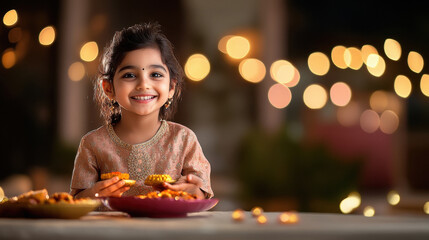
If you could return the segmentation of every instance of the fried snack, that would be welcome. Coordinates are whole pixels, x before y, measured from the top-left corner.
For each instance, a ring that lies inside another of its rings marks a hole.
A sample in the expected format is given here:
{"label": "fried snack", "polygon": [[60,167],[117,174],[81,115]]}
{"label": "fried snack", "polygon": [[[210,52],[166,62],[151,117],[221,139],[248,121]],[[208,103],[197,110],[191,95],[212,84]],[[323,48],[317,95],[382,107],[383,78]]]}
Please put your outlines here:
{"label": "fried snack", "polygon": [[160,192],[156,191],[151,192],[145,195],[138,195],[136,196],[142,199],[148,198],[151,199],[164,198],[168,198],[178,200],[193,200],[197,199],[196,195],[190,194],[186,192],[182,191],[176,191],[168,189],[167,189]]}
{"label": "fried snack", "polygon": [[170,175],[166,174],[152,174],[154,175],[150,175],[145,179],[144,184],[150,186],[156,186],[163,185],[161,184],[165,182],[169,183],[173,183],[176,182],[176,181],[172,179]]}
{"label": "fried snack", "polygon": [[126,183],[125,184],[124,186],[128,186],[129,187],[133,186],[136,182],[135,180],[131,180],[129,179],[129,175],[128,173],[114,172],[110,172],[112,173],[107,173],[101,174],[101,179],[104,180],[109,179],[113,177],[117,176]]}
{"label": "fried snack", "polygon": [[41,189],[43,190],[31,191],[27,192],[22,194],[17,197],[14,197],[9,200],[12,202],[22,203],[29,204],[40,204],[45,202],[49,197],[48,193],[46,189]]}

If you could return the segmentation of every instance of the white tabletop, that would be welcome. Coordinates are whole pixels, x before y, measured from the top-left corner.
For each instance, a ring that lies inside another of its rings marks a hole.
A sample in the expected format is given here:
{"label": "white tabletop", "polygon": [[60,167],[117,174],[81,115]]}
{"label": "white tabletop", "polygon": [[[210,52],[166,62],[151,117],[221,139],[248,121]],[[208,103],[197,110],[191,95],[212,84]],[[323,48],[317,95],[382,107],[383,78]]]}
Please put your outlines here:
{"label": "white tabletop", "polygon": [[0,218],[0,239],[56,239],[60,240],[69,239],[165,239],[177,240],[182,239],[244,239],[248,240],[253,239],[335,239],[399,239],[403,240],[418,239],[429,239],[429,216],[375,216],[370,218],[359,215],[326,214],[318,213],[299,213],[299,222],[295,224],[280,224],[278,220],[279,212],[273,212],[264,213],[268,219],[267,224],[259,224],[247,211],[245,220],[241,222],[232,221],[231,212],[210,211],[190,214],[184,218],[131,218],[122,213],[116,212],[107,213],[99,212],[93,212],[86,216],[76,220],[54,219],[24,219]]}

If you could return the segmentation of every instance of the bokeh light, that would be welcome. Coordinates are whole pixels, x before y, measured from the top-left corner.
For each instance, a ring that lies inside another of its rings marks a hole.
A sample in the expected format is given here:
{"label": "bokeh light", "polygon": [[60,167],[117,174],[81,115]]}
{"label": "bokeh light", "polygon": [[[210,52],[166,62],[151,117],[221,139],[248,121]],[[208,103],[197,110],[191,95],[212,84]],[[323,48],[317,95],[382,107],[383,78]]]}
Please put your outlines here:
{"label": "bokeh light", "polygon": [[368,206],[366,207],[365,207],[363,211],[363,215],[366,217],[373,217],[375,214],[375,210],[372,206]]}
{"label": "bokeh light", "polygon": [[[369,56],[373,54],[378,55],[378,52],[376,48],[371,45],[367,45],[369,44],[362,46],[361,51],[362,59],[365,64],[368,64],[368,60]],[[372,63],[372,67],[375,67],[376,65],[376,63],[370,62],[371,65]]]}
{"label": "bokeh light", "polygon": [[278,82],[284,84],[289,86],[287,87],[292,87],[291,85],[295,86],[299,81],[299,73],[295,67],[289,62],[285,60],[277,60],[271,65],[270,70],[270,75],[272,79]]}
{"label": "bokeh light", "polygon": [[324,53],[320,52],[315,52],[311,54],[310,54],[308,58],[308,66],[311,72],[316,75],[322,76],[326,74],[329,71],[330,65],[329,59]]}
{"label": "bokeh light", "polygon": [[16,10],[14,9],[12,9],[5,13],[4,17],[3,18],[3,22],[5,26],[11,26],[15,25],[18,21],[18,15]]}
{"label": "bokeh light", "polygon": [[72,63],[68,69],[68,75],[70,79],[70,80],[74,81],[78,81],[82,80],[85,75],[85,68],[83,64],[84,63],[78,62],[74,62],[73,65]]}
{"label": "bokeh light", "polygon": [[228,41],[232,36],[233,38],[233,35],[227,35],[223,37],[219,40],[218,45],[218,50],[225,54],[227,54],[226,46]]}
{"label": "bokeh light", "polygon": [[337,121],[343,126],[348,127],[356,125],[360,122],[359,121],[361,113],[361,108],[359,104],[359,103],[352,101],[344,107],[341,107],[337,109]]}
{"label": "bokeh light", "polygon": [[385,91],[381,90],[377,90],[371,94],[369,103],[372,110],[376,111],[376,112],[380,113],[387,109],[388,103],[389,105],[389,100],[388,93]]}
{"label": "bokeh light", "polygon": [[344,53],[344,60],[347,66],[352,69],[355,70],[356,70],[360,69],[363,64],[363,62],[362,55],[360,50],[354,47],[350,47],[346,49]]}
{"label": "bokeh light", "polygon": [[[370,54],[368,61],[367,68],[368,72],[372,75],[376,77],[379,77],[383,75],[385,71],[386,67],[386,64],[384,60],[380,55]],[[374,63],[376,63],[376,66],[373,66]]]}
{"label": "bokeh light", "polygon": [[378,114],[375,111],[371,110],[367,109],[369,110],[365,110],[361,115],[360,119],[360,123],[362,130],[368,133],[372,133],[376,131],[379,128],[380,124],[380,118]]}
{"label": "bokeh light", "polygon": [[383,112],[380,117],[380,130],[384,133],[388,134],[392,134],[398,129],[399,125],[399,118],[397,114],[393,111],[391,110],[387,110]]}
{"label": "bokeh light", "polygon": [[407,77],[403,75],[399,75],[395,78],[394,85],[394,89],[397,95],[403,98],[407,98],[411,93],[412,89],[412,85],[411,82],[408,77]]}
{"label": "bokeh light", "polygon": [[327,91],[321,86],[317,84],[312,84],[305,89],[303,95],[303,99],[306,106],[311,109],[320,109],[324,107],[327,101]]}
{"label": "bokeh light", "polygon": [[341,201],[339,207],[341,212],[345,214],[349,214],[350,213],[355,209],[360,206],[361,202],[361,197],[359,193],[357,192],[351,192],[346,198]]}
{"label": "bokeh light", "polygon": [[429,214],[429,201],[425,202],[425,203],[423,207],[424,213]]}
{"label": "bokeh light", "polygon": [[39,41],[41,45],[45,45],[46,46],[50,45],[54,42],[55,38],[55,30],[52,26],[48,26],[41,30],[41,31],[39,35]]}
{"label": "bokeh light", "polygon": [[338,82],[334,84],[333,85],[330,90],[330,97],[333,104],[340,107],[345,106],[350,102],[352,95],[351,89],[346,83],[342,82]]}
{"label": "bokeh light", "polygon": [[17,27],[16,27],[12,29],[11,29],[8,34],[8,38],[10,43],[15,43],[19,42],[22,38],[22,32],[21,28]]}
{"label": "bokeh light", "polygon": [[347,65],[344,60],[344,55],[346,48],[346,47],[340,45],[334,47],[331,52],[331,59],[334,65],[339,68],[344,69],[348,68],[347,67]]}
{"label": "bokeh light", "polygon": [[9,69],[13,67],[16,63],[17,58],[16,55],[15,51],[11,48],[9,48],[5,50],[2,55],[2,64],[5,69]]}
{"label": "bokeh light", "polygon": [[429,75],[427,74],[423,74],[421,78],[420,84],[420,88],[422,92],[425,96],[429,97]]}
{"label": "bokeh light", "polygon": [[241,59],[245,57],[248,54],[250,50],[250,44],[249,40],[244,37],[240,36],[233,36],[227,40],[226,47],[226,51],[229,56],[234,59]]}
{"label": "bokeh light", "polygon": [[417,52],[413,51],[410,51],[407,61],[410,69],[411,70],[416,73],[420,73],[422,71],[424,64],[424,60],[422,56]]}
{"label": "bokeh light", "polygon": [[292,97],[292,96],[291,92],[289,88],[279,83],[277,83],[270,87],[270,88],[268,92],[268,97],[270,104],[276,108],[281,109],[287,107],[291,101]]}
{"label": "bokeh light", "polygon": [[387,200],[389,204],[393,206],[399,204],[400,200],[400,196],[397,191],[393,190],[391,192],[390,190],[388,194],[387,195]]}
{"label": "bokeh light", "polygon": [[400,59],[402,51],[401,49],[401,45],[396,40],[392,39],[388,38],[390,39],[386,39],[384,43],[384,50],[387,57],[392,60],[396,61]]}
{"label": "bokeh light", "polygon": [[241,76],[246,80],[253,83],[257,83],[263,80],[265,76],[266,72],[266,70],[265,66],[262,61],[259,60],[254,58],[249,58],[251,59],[245,59],[239,63],[239,71]]}
{"label": "bokeh light", "polygon": [[185,64],[185,68],[184,66],[186,76],[191,80],[196,81],[200,81],[202,80],[209,74],[210,70],[210,63],[208,59],[202,54],[194,54],[190,56]]}
{"label": "bokeh light", "polygon": [[97,43],[95,41],[91,41],[86,43],[82,46],[82,47],[80,51],[80,56],[83,61],[90,62],[96,59],[98,55],[98,51],[99,52]]}

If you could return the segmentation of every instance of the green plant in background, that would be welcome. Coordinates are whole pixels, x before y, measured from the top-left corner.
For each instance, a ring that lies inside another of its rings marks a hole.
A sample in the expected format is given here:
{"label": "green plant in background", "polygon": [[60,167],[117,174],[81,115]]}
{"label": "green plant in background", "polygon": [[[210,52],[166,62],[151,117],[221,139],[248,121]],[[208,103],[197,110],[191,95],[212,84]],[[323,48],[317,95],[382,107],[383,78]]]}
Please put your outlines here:
{"label": "green plant in background", "polygon": [[293,208],[300,211],[338,212],[338,204],[346,195],[357,188],[360,169],[360,161],[345,159],[340,159],[332,155],[323,145],[313,146],[306,146],[291,139],[284,127],[283,130],[275,134],[268,134],[260,129],[253,129],[245,138],[240,152],[238,172],[242,187],[241,197],[245,206],[263,205],[272,200],[289,200],[296,203],[293,207],[280,204],[276,206],[270,206],[271,210],[288,210],[283,208]]}

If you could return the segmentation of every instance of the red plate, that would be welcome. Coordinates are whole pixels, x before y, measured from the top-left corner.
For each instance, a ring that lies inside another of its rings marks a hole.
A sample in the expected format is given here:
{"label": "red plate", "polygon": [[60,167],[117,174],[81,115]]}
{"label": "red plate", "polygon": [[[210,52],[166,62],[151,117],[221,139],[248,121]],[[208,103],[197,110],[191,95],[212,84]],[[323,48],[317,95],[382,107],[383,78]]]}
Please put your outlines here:
{"label": "red plate", "polygon": [[126,197],[107,197],[102,200],[103,204],[114,210],[125,212],[132,216],[139,217],[155,217],[159,218],[166,217],[186,217],[187,213],[205,211],[211,209],[218,203],[218,199],[187,200],[177,200],[169,198],[161,198],[151,199],[147,198],[143,199],[132,196],[128,196]]}

